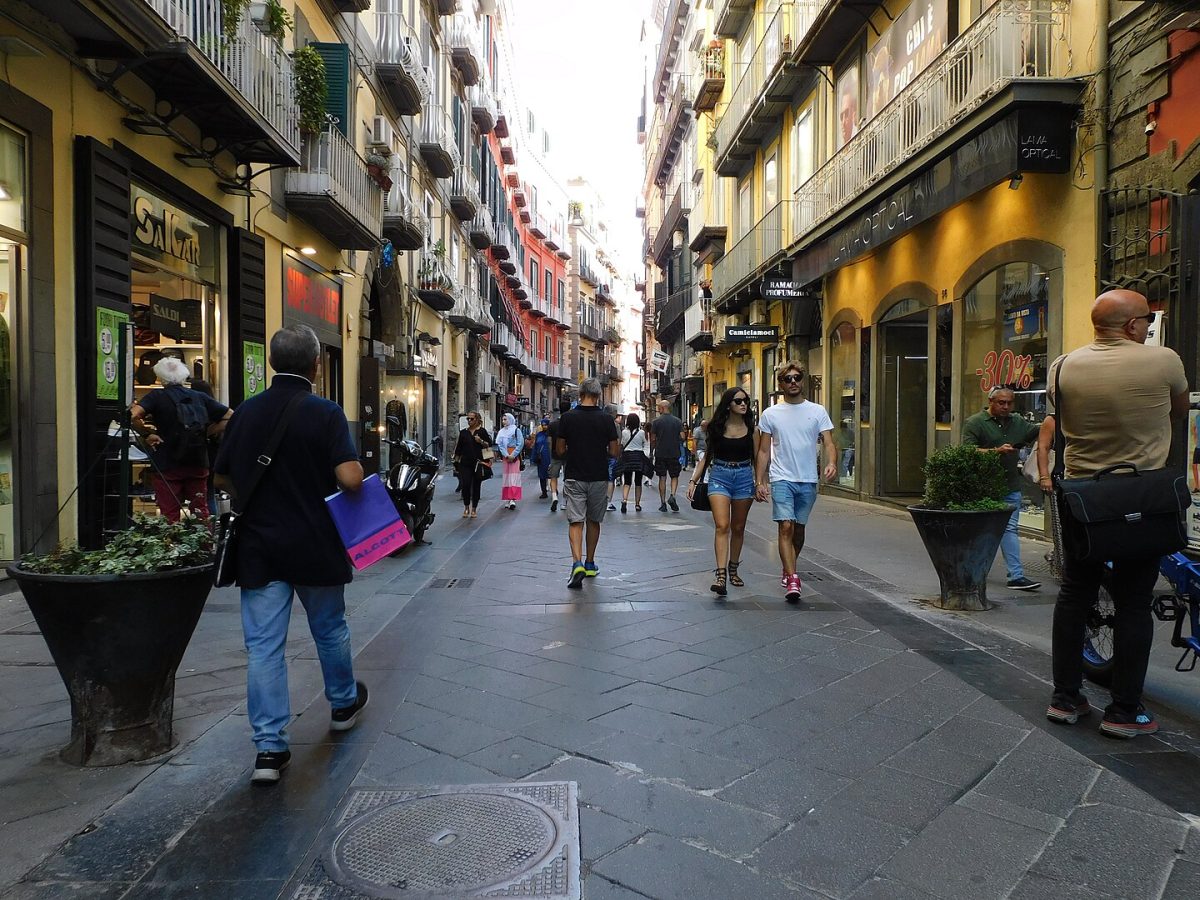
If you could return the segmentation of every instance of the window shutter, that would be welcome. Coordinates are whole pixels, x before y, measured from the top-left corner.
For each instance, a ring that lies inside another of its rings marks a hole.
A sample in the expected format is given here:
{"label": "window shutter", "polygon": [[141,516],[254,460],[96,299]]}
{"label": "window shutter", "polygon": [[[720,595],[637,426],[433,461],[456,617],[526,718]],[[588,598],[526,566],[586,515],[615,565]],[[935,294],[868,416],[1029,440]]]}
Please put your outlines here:
{"label": "window shutter", "polygon": [[244,383],[240,373],[245,362],[244,343],[248,341],[266,344],[266,302],[265,291],[266,269],[265,239],[239,227],[230,232],[229,243],[230,304],[228,309],[231,356],[239,366],[231,371],[229,387],[230,400],[235,405],[244,399]]}
{"label": "window shutter", "polygon": [[346,136],[350,111],[350,58],[348,45],[339,42],[333,43],[314,42],[310,45],[321,55],[325,63],[328,92],[325,107],[326,114],[334,118],[336,128]]}

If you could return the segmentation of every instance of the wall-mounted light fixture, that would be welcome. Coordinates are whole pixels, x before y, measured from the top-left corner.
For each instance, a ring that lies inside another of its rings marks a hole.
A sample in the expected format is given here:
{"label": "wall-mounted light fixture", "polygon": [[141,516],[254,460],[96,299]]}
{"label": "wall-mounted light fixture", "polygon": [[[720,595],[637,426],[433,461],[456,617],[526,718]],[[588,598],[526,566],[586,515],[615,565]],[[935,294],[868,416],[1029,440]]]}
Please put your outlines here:
{"label": "wall-mounted light fixture", "polygon": [[314,247],[306,245],[298,248],[299,252],[305,256],[312,256],[316,255],[317,251]]}
{"label": "wall-mounted light fixture", "polygon": [[1010,190],[1018,190],[1023,182],[1023,173],[1018,173],[1010,179],[1008,186]]}

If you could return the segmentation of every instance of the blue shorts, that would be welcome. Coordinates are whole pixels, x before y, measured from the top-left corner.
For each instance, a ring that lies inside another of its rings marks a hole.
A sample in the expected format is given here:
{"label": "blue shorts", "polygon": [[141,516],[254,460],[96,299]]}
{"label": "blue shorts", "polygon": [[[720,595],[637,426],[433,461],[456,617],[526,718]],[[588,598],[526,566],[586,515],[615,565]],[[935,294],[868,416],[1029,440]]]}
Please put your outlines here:
{"label": "blue shorts", "polygon": [[755,483],[752,465],[748,463],[732,465],[713,460],[708,469],[708,496],[719,495],[725,496],[732,500],[749,500],[755,497]]}
{"label": "blue shorts", "polygon": [[771,483],[773,521],[792,521],[803,525],[807,524],[810,513],[815,503],[818,491],[816,483],[777,481]]}

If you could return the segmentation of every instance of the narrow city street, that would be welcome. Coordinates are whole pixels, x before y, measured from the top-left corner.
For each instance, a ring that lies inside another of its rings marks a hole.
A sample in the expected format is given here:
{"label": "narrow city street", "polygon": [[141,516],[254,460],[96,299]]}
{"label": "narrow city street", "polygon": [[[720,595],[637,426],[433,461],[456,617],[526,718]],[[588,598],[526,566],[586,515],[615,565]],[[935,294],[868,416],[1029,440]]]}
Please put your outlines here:
{"label": "narrow city street", "polygon": [[[913,604],[932,582],[922,560],[892,558],[900,537],[892,512],[823,497],[804,558],[805,597],[798,609],[782,603],[766,507],[755,508],[743,561],[747,585],[719,604],[709,592],[711,532],[707,515],[660,513],[652,493],[640,513],[609,513],[597,558],[601,573],[578,593],[566,589],[566,524],[525,480],[526,499],[517,511],[502,510],[488,484],[479,520],[463,520],[449,480],[442,481],[432,542],[369,570],[350,590],[357,673],[371,688],[371,703],[355,731],[333,735],[303,617],[294,618],[289,649],[293,704],[292,765],[275,788],[253,788],[236,592],[214,590],[180,674],[177,709],[181,743],[169,758],[111,770],[71,770],[53,756],[69,732],[66,696],[16,594],[6,597],[0,689],[10,710],[4,720],[2,865],[7,898],[227,897],[236,898],[387,896],[331,882],[345,812],[418,789],[490,784],[492,793],[554,791],[522,785],[574,783],[578,794],[560,805],[567,836],[578,830],[580,888],[585,899],[835,897],[1194,897],[1200,886],[1200,799],[1196,792],[1198,722],[1185,711],[1156,706],[1163,733],[1128,744],[1101,738],[1092,722],[1064,729],[1045,722],[1047,655],[988,626],[989,612],[964,621]],[[497,860],[468,840],[459,851],[407,843],[381,819],[371,839],[381,858],[442,867],[436,877],[469,879]],[[555,874],[565,892],[521,896],[570,896],[571,866]],[[1001,614],[1015,601],[1000,588]],[[908,582],[888,580],[906,566]],[[385,877],[367,866],[358,878]]]}

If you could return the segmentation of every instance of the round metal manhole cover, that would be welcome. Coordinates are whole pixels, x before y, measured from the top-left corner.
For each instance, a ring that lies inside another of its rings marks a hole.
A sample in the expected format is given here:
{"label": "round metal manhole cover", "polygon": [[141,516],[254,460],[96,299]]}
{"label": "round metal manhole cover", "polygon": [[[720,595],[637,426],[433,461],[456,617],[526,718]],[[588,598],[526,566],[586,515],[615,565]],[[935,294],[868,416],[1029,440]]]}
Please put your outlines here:
{"label": "round metal manhole cover", "polygon": [[505,883],[538,866],[555,846],[558,836],[555,822],[537,806],[516,797],[480,793],[427,796],[389,804],[355,819],[333,842],[330,853],[333,879],[344,885],[380,898],[402,898],[420,894],[455,894]]}

